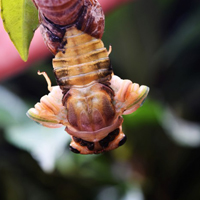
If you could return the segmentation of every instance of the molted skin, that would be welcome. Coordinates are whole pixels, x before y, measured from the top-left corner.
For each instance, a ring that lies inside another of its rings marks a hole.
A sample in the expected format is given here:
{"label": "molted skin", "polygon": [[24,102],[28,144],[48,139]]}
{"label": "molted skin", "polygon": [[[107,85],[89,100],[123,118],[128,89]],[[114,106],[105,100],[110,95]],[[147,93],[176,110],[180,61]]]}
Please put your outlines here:
{"label": "molted skin", "polygon": [[33,0],[38,9],[40,13],[40,17],[42,15],[55,24],[59,25],[64,26],[75,23],[77,19],[78,19],[80,15],[84,5],[84,1],[82,0]]}
{"label": "molted skin", "polygon": [[103,11],[98,1],[96,0],[33,0],[33,1],[37,8],[39,12],[39,17],[41,25],[41,31],[45,42],[50,51],[55,55],[58,51],[58,48],[62,46],[62,40],[64,35],[68,28],[72,26],[76,26],[80,30],[96,38],[101,38],[103,34],[104,30],[104,21],[105,19]]}
{"label": "molted skin", "polygon": [[66,132],[70,134],[72,139],[70,146],[70,150],[75,153],[87,154],[100,153],[114,149],[124,144],[127,139],[122,130],[123,114],[130,114],[139,108],[143,103],[149,91],[148,86],[141,86],[128,80],[123,80],[113,74],[109,56],[111,49],[108,52],[103,43],[100,39],[103,33],[104,27],[104,16],[101,8],[99,4],[96,0],[33,0],[39,11],[41,25],[41,29],[46,45],[55,56],[53,63],[54,72],[58,86],[51,87],[50,80],[44,72],[38,74],[43,74],[47,81],[50,93],[41,98],[40,103],[37,104],[27,112],[28,117],[45,126],[52,128],[56,128],[63,125],[66,126]]}

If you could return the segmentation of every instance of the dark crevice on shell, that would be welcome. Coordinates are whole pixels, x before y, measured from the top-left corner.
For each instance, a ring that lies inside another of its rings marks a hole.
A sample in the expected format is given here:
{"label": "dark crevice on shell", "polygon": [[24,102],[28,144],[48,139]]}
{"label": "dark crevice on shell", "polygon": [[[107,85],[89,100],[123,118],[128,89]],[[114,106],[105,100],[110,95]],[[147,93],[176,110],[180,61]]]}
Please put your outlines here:
{"label": "dark crevice on shell", "polygon": [[70,151],[72,151],[74,153],[79,154],[80,152],[80,151],[71,146],[69,146]]}
{"label": "dark crevice on shell", "polygon": [[126,142],[127,138],[128,137],[124,136],[119,143],[118,146],[121,146]]}
{"label": "dark crevice on shell", "polygon": [[42,21],[42,23],[40,27],[42,35],[46,45],[49,49],[54,55],[56,54],[58,49],[62,43],[62,41],[66,31],[66,29],[62,29],[58,26],[56,25],[41,14],[40,13],[40,18]]}
{"label": "dark crevice on shell", "polygon": [[109,143],[114,140],[119,133],[120,129],[119,131],[119,128],[116,129],[110,133],[107,135],[109,136],[107,136],[103,139],[99,141],[99,144],[104,148],[108,147]]}
{"label": "dark crevice on shell", "polygon": [[94,143],[93,142],[89,142],[81,139],[82,138],[78,138],[74,136],[73,135],[73,139],[74,141],[82,146],[88,146],[86,147],[90,150],[93,150],[94,148]]}

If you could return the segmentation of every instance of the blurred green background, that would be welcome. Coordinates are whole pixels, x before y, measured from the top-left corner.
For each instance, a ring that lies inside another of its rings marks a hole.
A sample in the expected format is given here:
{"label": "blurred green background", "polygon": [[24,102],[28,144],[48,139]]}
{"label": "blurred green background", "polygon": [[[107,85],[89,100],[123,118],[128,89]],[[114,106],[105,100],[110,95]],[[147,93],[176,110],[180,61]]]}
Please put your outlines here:
{"label": "blurred green background", "polygon": [[124,117],[123,129],[128,138],[127,142],[121,147],[116,150],[99,155],[75,155],[67,149],[71,138],[65,133],[64,128],[58,129],[47,129],[36,124],[27,118],[25,112],[37,102],[41,97],[47,93],[46,82],[43,77],[37,75],[37,70],[46,71],[55,85],[55,80],[52,72],[51,57],[37,63],[22,74],[1,83],[0,90],[0,200],[7,200],[151,200],[200,200],[200,78],[200,0],[139,0],[118,8],[106,15],[106,26],[103,40],[106,46],[112,45],[113,50],[110,56],[115,74],[119,76],[150,87],[150,93],[144,105],[133,114]]}

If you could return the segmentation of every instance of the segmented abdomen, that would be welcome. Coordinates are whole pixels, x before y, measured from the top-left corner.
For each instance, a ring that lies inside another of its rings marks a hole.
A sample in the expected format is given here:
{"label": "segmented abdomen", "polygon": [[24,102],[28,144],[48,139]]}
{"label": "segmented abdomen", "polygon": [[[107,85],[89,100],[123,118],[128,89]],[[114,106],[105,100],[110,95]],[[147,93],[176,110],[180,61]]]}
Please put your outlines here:
{"label": "segmented abdomen", "polygon": [[53,66],[58,85],[64,90],[69,89],[72,85],[82,86],[90,83],[94,81],[103,83],[108,81],[111,79],[112,69],[109,57],[108,56],[108,52],[101,40],[91,36],[79,30],[75,27],[70,27],[72,28],[68,28],[63,39],[62,43],[64,44],[62,48],[59,49],[53,60]]}

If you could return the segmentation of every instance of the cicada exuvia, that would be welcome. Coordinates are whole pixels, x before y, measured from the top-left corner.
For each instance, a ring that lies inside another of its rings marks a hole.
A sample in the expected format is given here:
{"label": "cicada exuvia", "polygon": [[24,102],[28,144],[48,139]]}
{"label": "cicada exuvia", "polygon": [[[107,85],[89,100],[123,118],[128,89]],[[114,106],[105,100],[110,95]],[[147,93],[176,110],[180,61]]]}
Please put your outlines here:
{"label": "cicada exuvia", "polygon": [[[128,80],[124,80],[114,75],[109,57],[111,47],[108,52],[101,39],[104,27],[104,17],[103,12],[99,4],[96,0],[89,0],[75,1],[69,0],[61,1],[57,4],[54,4],[58,1],[34,1],[39,11],[42,34],[48,47],[55,56],[53,63],[54,72],[58,86],[51,86],[51,83],[45,72],[41,73],[45,76],[50,93],[41,98],[40,103],[35,104],[35,108],[31,108],[27,113],[30,118],[46,127],[55,128],[63,125],[66,126],[66,130],[71,136],[72,140],[70,144],[70,149],[75,153],[87,154],[98,153],[114,149],[122,145],[126,141],[126,137],[122,130],[123,115],[129,114],[133,112],[141,106],[147,96],[149,89],[147,86],[141,86]],[[57,19],[59,15],[62,19]]]}

